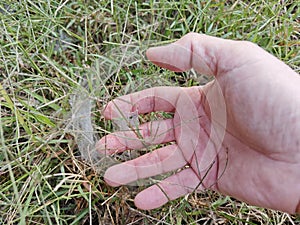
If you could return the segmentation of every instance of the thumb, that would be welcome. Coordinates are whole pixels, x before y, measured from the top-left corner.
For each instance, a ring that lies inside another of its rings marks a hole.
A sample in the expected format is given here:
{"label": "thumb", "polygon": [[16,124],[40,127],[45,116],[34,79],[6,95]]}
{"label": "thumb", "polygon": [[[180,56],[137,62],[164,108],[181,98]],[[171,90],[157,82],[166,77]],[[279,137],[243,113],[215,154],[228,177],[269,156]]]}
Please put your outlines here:
{"label": "thumb", "polygon": [[236,41],[213,37],[202,34],[193,33],[189,33],[177,41],[167,46],[156,47],[148,49],[146,53],[148,59],[157,65],[173,71],[180,72],[186,71],[192,68],[196,70],[199,73],[210,75],[218,75],[232,70],[251,61],[259,60],[264,54],[257,54],[257,51],[265,52],[263,50],[253,43],[245,41]]}

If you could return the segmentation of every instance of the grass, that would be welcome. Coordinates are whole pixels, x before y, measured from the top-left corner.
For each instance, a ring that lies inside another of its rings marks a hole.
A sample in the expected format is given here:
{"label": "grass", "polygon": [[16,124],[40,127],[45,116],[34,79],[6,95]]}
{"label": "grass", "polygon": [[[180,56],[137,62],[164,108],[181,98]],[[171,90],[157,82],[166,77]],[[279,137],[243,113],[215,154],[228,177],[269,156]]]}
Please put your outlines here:
{"label": "grass", "polygon": [[[133,198],[142,187],[128,187],[112,188],[106,185],[99,174],[81,158],[76,139],[78,132],[70,129],[71,115],[70,101],[75,90],[85,91],[92,103],[92,114],[94,130],[99,138],[112,130],[112,124],[101,117],[100,110],[104,104],[115,97],[152,86],[169,85],[191,86],[206,83],[205,77],[199,79],[189,73],[174,73],[159,69],[146,61],[143,54],[147,47],[171,42],[191,31],[232,39],[253,41],[286,63],[299,73],[300,69],[300,16],[300,10],[298,1],[211,1],[164,1],[121,1],[66,0],[6,1],[0,0],[0,128],[0,224],[249,224],[296,224],[300,222],[300,218],[280,212],[254,207],[219,194],[211,192],[193,194],[172,202],[159,209],[151,211],[140,211],[134,207]],[[94,75],[94,80],[88,84],[85,90],[80,89],[83,79]]]}

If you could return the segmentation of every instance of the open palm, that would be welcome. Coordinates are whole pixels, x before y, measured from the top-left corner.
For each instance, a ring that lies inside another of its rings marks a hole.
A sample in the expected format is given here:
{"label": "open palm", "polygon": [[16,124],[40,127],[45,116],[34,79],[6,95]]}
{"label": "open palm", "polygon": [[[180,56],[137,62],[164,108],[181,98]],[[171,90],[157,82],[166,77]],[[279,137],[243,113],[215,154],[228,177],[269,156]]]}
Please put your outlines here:
{"label": "open palm", "polygon": [[151,209],[159,207],[169,201],[194,191],[209,188],[255,205],[276,209],[292,213],[299,212],[300,190],[300,77],[286,65],[254,44],[247,42],[225,40],[191,33],[171,45],[148,49],[147,57],[156,64],[174,71],[185,71],[192,68],[198,72],[215,76],[215,80],[202,87],[181,88],[177,87],[157,87],[117,98],[108,104],[103,115],[108,119],[118,118],[135,111],[141,114],[158,111],[173,112],[174,118],[144,123],[136,129],[109,134],[98,142],[99,151],[106,151],[111,154],[129,149],[140,149],[148,145],[167,143],[171,144],[146,154],[136,159],[109,168],[105,174],[105,181],[112,186],[123,185],[139,179],[177,170],[177,173],[139,193],[135,199],[136,206],[142,209]]}

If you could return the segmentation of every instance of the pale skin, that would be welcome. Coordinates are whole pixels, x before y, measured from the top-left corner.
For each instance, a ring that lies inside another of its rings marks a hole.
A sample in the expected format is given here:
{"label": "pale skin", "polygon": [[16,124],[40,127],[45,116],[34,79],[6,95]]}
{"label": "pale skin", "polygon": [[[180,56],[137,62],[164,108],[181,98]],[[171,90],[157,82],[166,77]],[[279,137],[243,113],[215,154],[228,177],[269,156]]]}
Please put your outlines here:
{"label": "pale skin", "polygon": [[300,213],[300,76],[285,64],[256,45],[249,42],[226,40],[199,34],[190,33],[174,43],[166,46],[151,48],[147,51],[147,58],[159,66],[175,71],[186,71],[193,68],[196,72],[214,76],[215,80],[201,87],[182,88],[176,87],[158,87],[120,97],[108,103],[103,113],[105,119],[115,119],[125,112],[136,111],[141,114],[156,111],[174,112],[173,119],[163,119],[140,125],[139,131],[126,131],[109,134],[97,143],[98,151],[112,154],[128,150],[137,150],[146,146],[172,142],[171,144],[146,154],[138,158],[110,167],[104,175],[105,181],[112,186],[117,186],[170,171],[177,171],[177,173],[142,191],[135,198],[135,204],[138,208],[147,210],[157,208],[172,200],[197,190],[211,189],[254,205],[292,213]]}

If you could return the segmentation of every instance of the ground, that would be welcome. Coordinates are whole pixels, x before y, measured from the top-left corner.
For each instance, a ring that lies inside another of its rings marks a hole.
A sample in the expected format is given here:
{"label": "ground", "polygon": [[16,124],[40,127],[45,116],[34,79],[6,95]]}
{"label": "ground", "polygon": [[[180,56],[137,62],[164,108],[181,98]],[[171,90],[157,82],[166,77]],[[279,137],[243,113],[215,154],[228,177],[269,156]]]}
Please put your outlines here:
{"label": "ground", "polygon": [[[148,1],[80,0],[72,1],[64,0],[8,1],[0,0],[0,94],[0,224],[300,224],[300,218],[293,215],[247,205],[232,198],[209,191],[191,194],[152,211],[141,211],[134,206],[133,199],[137,192],[145,188],[141,186],[108,187],[103,180],[103,173],[83,159],[80,147],[83,130],[74,125],[74,95],[88,101],[92,111],[86,113],[92,126],[94,138],[100,138],[114,129],[112,123],[103,119],[100,111],[106,103],[115,97],[149,87],[165,85],[172,86],[189,86],[205,84],[211,78],[191,72],[183,73],[174,73],[156,67],[148,62],[143,53],[148,47],[170,43],[191,31],[231,39],[252,41],[283,61],[299,73],[300,69],[300,24],[300,10],[298,1],[265,0],[251,1],[194,1],[188,0],[174,1]],[[146,115],[154,118],[160,115]]]}

